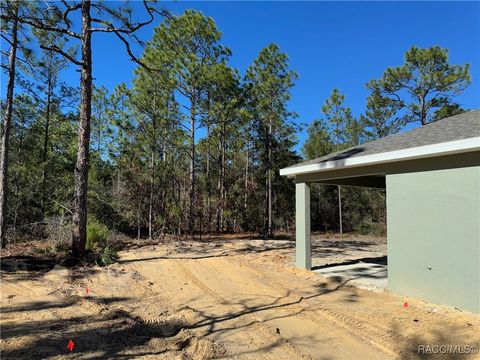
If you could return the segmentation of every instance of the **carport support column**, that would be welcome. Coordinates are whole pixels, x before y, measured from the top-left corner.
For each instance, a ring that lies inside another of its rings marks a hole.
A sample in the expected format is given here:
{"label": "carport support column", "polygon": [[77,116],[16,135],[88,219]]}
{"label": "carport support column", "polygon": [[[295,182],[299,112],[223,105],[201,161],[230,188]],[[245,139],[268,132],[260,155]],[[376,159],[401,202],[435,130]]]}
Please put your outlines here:
{"label": "carport support column", "polygon": [[308,184],[303,182],[296,183],[296,267],[311,270],[311,241],[310,234],[311,230],[310,226],[310,188]]}

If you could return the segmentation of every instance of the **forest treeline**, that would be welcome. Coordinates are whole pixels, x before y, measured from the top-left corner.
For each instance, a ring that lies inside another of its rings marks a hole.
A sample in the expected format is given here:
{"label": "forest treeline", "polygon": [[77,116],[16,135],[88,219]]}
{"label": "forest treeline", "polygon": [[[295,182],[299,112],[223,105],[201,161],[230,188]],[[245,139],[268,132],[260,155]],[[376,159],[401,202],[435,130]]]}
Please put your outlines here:
{"label": "forest treeline", "polygon": [[[308,135],[299,154],[294,150],[298,143],[297,132],[303,127],[288,103],[298,75],[290,66],[287,54],[273,43],[261,50],[243,75],[228,64],[234,53],[222,43],[221,33],[212,19],[193,9],[176,16],[157,9],[155,3],[145,1],[143,11],[147,20],[132,23],[132,10],[123,3],[101,3],[85,1],[70,3],[50,3],[48,13],[43,3],[4,1],[2,5],[2,48],[3,86],[8,88],[2,102],[2,186],[0,191],[2,244],[26,238],[47,237],[60,234],[73,239],[73,254],[84,252],[88,232],[97,233],[108,229],[140,238],[157,238],[167,234],[197,236],[201,234],[246,231],[270,237],[277,231],[291,231],[294,226],[294,184],[290,179],[279,176],[279,169],[305,159],[313,158],[398,132],[408,123],[424,124],[464,111],[453,99],[470,84],[469,65],[449,65],[447,50],[437,46],[423,49],[414,46],[406,52],[403,65],[386,69],[380,78],[366,83],[370,93],[363,114],[357,118],[346,104],[345,95],[335,88],[326,100],[319,99],[320,115],[308,125]],[[381,233],[385,227],[385,209],[384,192],[377,190],[315,185],[312,191],[312,227],[324,231],[353,231]],[[132,83],[121,83],[111,91],[92,79],[92,33],[109,32],[137,65]],[[152,23],[156,18],[159,23],[140,56],[134,56],[130,43],[141,41],[134,35],[138,29]],[[72,66],[80,70],[80,88],[73,87],[62,79],[63,71]],[[340,201],[343,218],[339,222]]]}

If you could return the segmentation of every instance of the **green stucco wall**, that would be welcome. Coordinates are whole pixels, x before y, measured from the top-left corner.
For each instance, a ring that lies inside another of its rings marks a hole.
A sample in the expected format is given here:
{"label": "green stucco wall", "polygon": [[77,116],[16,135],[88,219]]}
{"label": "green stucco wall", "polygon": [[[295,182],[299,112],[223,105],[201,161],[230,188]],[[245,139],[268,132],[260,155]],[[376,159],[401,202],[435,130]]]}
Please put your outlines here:
{"label": "green stucco wall", "polygon": [[480,314],[480,166],[462,168],[389,175],[386,176],[388,242],[388,286],[392,291],[402,295],[422,298],[430,302],[449,305]]}

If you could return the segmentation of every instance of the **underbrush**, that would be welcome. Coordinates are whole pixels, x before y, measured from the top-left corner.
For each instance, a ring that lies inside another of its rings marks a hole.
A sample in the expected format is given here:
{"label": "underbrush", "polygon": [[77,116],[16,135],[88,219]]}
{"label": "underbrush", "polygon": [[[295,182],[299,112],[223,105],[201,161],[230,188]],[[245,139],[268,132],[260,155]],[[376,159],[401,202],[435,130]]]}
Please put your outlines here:
{"label": "underbrush", "polygon": [[102,267],[115,263],[118,259],[119,258],[117,249],[113,246],[108,245],[104,248],[100,250],[102,251],[95,253],[95,262],[97,265]]}
{"label": "underbrush", "polygon": [[[76,264],[106,266],[116,262],[119,259],[118,252],[125,241],[125,237],[115,232],[110,230],[104,225],[93,219],[89,223],[87,227],[86,252],[84,258],[76,260],[70,257],[72,241],[72,224],[61,218],[50,218],[41,223],[35,224],[35,228],[28,229],[24,232],[29,236],[18,236],[21,232],[17,232],[16,241],[10,241],[8,247],[11,251],[15,247],[15,253],[29,253],[36,257],[44,257],[49,258],[57,263],[68,266]],[[37,238],[33,239],[33,234],[37,234]]]}
{"label": "underbrush", "polygon": [[87,228],[87,232],[86,249],[90,250],[94,250],[97,248],[105,248],[109,239],[110,233],[109,229],[104,225],[95,221],[93,221],[88,224]]}
{"label": "underbrush", "polygon": [[358,226],[357,231],[362,235],[384,236],[386,235],[386,224],[382,223],[373,222],[370,220],[363,220]]}

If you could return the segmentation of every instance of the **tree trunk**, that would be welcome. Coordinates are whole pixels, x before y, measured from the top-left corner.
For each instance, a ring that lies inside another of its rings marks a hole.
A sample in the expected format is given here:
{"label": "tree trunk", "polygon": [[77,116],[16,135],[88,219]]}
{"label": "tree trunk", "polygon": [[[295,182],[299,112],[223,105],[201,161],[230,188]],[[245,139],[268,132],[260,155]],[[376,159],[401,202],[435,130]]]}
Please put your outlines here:
{"label": "tree trunk", "polygon": [[222,157],[221,166],[222,170],[221,175],[222,173],[221,180],[221,209],[220,218],[221,230],[224,231],[225,229],[225,221],[224,217],[226,198],[226,125],[224,120],[222,126],[222,153],[221,151]]}
{"label": "tree trunk", "polygon": [[152,238],[153,230],[153,207],[154,185],[154,179],[155,175],[154,170],[155,172],[154,163],[154,150],[152,150],[151,153],[151,162],[150,167],[151,165],[150,178],[150,184],[149,205],[149,219],[148,226],[149,236],[149,240],[153,239]]}
{"label": "tree trunk", "polygon": [[140,208],[140,204],[138,204],[137,209],[137,240],[139,243],[141,236],[141,217],[140,219],[141,213]]}
{"label": "tree trunk", "polygon": [[88,174],[89,151],[90,139],[91,111],[92,81],[91,30],[90,1],[83,0],[81,5],[82,19],[82,49],[81,86],[81,100],[79,124],[78,135],[78,144],[77,157],[75,169],[75,193],[73,223],[72,256],[79,257],[85,253],[87,222],[87,206]]}
{"label": "tree trunk", "polygon": [[190,149],[190,171],[189,178],[190,182],[189,197],[190,204],[189,215],[189,231],[193,240],[194,236],[194,218],[195,196],[195,110],[195,100],[193,100],[191,104],[190,132],[190,142],[191,140]]}
{"label": "tree trunk", "polygon": [[272,144],[272,122],[270,119],[268,128],[267,145],[267,178],[266,201],[267,211],[266,232],[266,237],[271,238],[273,234],[272,231],[272,170],[271,172],[272,164],[272,148],[271,150]]}
{"label": "tree trunk", "polygon": [[210,237],[211,231],[211,224],[212,220],[211,207],[211,189],[210,168],[210,127],[208,123],[207,126],[207,153],[206,166],[207,196],[208,228],[208,233]]}
{"label": "tree trunk", "polygon": [[244,212],[245,222],[246,220],[247,213],[248,199],[248,187],[249,167],[249,153],[248,142],[247,144],[246,152],[245,165],[245,179],[244,186],[245,190],[244,199]]}
{"label": "tree trunk", "polygon": [[217,221],[217,233],[218,235],[221,231],[221,204],[222,190],[221,186],[222,180],[221,181],[222,175],[222,170],[221,161],[222,163],[221,149],[222,145],[221,144],[221,139],[220,137],[219,147],[218,151],[219,149],[218,164],[219,164],[218,169],[217,193],[217,209],[216,213]]}
{"label": "tree trunk", "polygon": [[49,73],[47,92],[47,99],[45,119],[44,136],[43,150],[42,157],[42,206],[41,210],[42,212],[42,219],[45,220],[45,211],[47,194],[46,193],[47,171],[48,150],[49,136],[50,119],[51,113],[51,107],[52,87],[51,74]]}
{"label": "tree trunk", "polygon": [[427,95],[424,95],[420,97],[420,110],[421,120],[422,126],[427,124],[427,113],[425,107],[425,96]]}
{"label": "tree trunk", "polygon": [[4,124],[2,138],[2,143],[0,165],[0,238],[1,248],[6,248],[6,221],[7,209],[8,173],[9,157],[8,159],[9,145],[9,139],[11,124],[13,103],[16,59],[16,55],[18,40],[17,36],[18,30],[18,21],[17,17],[19,8],[15,7],[15,15],[12,26],[12,44],[9,56],[8,83],[7,88],[6,107],[4,117]]}
{"label": "tree trunk", "polygon": [[225,177],[226,159],[226,155],[225,142],[226,144],[225,135],[225,131],[226,131],[224,122],[222,122],[220,137],[219,146],[219,173],[217,189],[218,191],[217,216],[217,233],[223,232],[224,228],[224,214],[225,190]]}
{"label": "tree trunk", "polygon": [[339,226],[340,234],[343,235],[343,229],[342,212],[342,205],[341,192],[341,188],[338,184],[338,198],[339,216]]}

